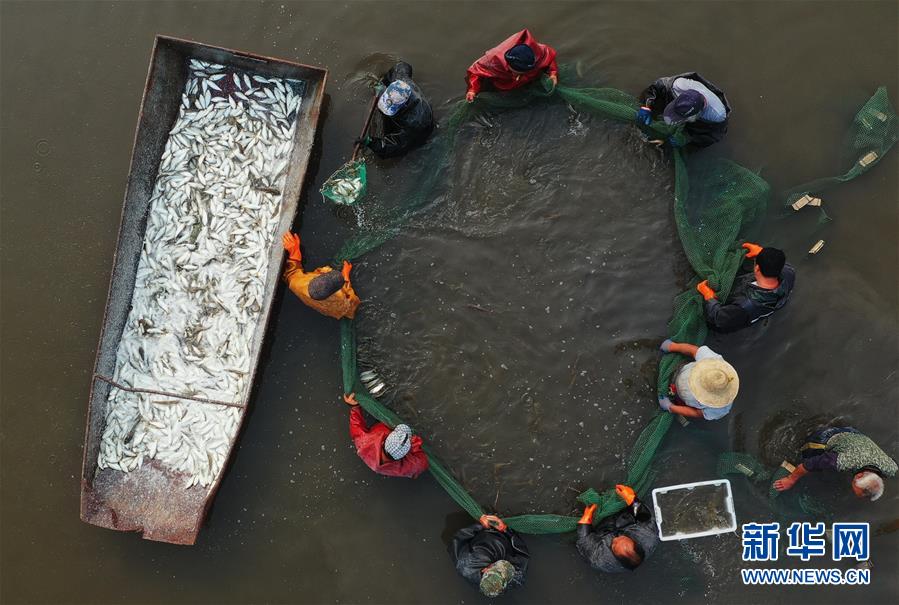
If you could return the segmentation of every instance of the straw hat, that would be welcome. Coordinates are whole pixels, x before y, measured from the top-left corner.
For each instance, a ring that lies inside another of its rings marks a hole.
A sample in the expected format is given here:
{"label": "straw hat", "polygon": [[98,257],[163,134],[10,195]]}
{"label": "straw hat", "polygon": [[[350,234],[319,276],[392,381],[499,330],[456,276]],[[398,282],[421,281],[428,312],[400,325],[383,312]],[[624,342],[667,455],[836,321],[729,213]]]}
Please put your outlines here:
{"label": "straw hat", "polygon": [[738,392],[739,386],[739,380],[736,370],[728,363],[721,359],[703,359],[695,363],[691,370],[689,378],[689,388],[696,399],[705,406],[716,408],[725,407],[733,402]]}

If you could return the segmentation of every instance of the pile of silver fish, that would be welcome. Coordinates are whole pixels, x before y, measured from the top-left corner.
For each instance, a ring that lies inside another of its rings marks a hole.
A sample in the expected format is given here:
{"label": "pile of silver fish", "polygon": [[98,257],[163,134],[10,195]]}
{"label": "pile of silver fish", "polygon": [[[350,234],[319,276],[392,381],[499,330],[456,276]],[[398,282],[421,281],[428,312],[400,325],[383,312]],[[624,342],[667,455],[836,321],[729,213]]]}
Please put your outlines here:
{"label": "pile of silver fish", "polygon": [[[212,484],[226,460],[231,441],[238,428],[240,403],[251,382],[251,346],[263,308],[270,250],[276,241],[282,196],[303,89],[303,82],[236,72],[221,65],[189,59],[189,73],[177,119],[165,147],[150,204],[147,228],[137,271],[131,311],[119,345],[114,380],[125,387],[171,393],[162,395],[111,388],[98,465],[129,473],[151,458],[187,476],[186,487]],[[177,395],[220,401],[233,406],[181,398]]]}
{"label": "pile of silver fish", "polygon": [[341,178],[331,181],[330,185],[331,195],[340,203],[349,205],[356,202],[362,191],[362,180],[358,177],[353,178]]}

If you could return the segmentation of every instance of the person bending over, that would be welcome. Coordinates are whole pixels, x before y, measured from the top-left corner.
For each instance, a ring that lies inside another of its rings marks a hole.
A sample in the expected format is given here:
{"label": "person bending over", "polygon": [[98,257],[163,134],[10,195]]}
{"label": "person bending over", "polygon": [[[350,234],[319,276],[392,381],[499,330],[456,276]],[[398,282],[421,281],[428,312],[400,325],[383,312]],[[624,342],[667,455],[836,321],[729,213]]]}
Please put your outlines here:
{"label": "person bending over", "polygon": [[489,50],[468,68],[466,80],[468,85],[466,99],[470,104],[487,82],[497,91],[507,91],[519,88],[537,79],[546,72],[555,87],[558,81],[558,67],[556,61],[556,51],[551,46],[537,42],[527,28],[508,38],[497,46]]}
{"label": "person bending over", "polygon": [[412,65],[399,61],[384,77],[383,82],[386,88],[378,100],[378,127],[373,129],[377,134],[366,138],[364,142],[374,153],[383,158],[399,156],[423,144],[434,130],[435,122],[431,106],[412,77]]}
{"label": "person bending over", "polygon": [[[638,123],[649,125],[653,119],[662,118],[665,123],[673,125],[683,124],[688,140],[687,144],[697,147],[706,147],[722,140],[727,132],[728,120],[731,108],[724,92],[696,72],[690,72],[679,75],[659,78],[639,95],[642,106],[638,111],[636,119]],[[663,144],[662,140],[652,141],[657,144]],[[669,139],[669,144],[675,145],[674,141]]]}
{"label": "person bending over", "polygon": [[352,265],[344,260],[342,271],[338,272],[327,266],[321,267],[309,272],[304,272],[302,265],[302,255],[300,249],[300,237],[296,234],[287,231],[282,237],[282,242],[288,256],[283,278],[290,290],[308,306],[323,314],[336,319],[353,318],[360,301],[350,282],[350,273]]}
{"label": "person bending over", "polygon": [[699,347],[686,343],[677,343],[667,339],[660,346],[661,351],[678,353],[692,357],[694,361],[687,363],[676,372],[674,382],[669,385],[669,395],[659,398],[659,404],[662,409],[671,413],[691,418],[703,418],[707,420],[716,420],[724,417],[729,413],[739,388],[739,379],[735,369],[719,355],[706,346]]}
{"label": "person bending over", "polygon": [[483,515],[477,523],[463,529],[456,533],[449,548],[450,555],[459,574],[473,584],[478,585],[481,593],[488,597],[495,597],[503,593],[508,587],[521,584],[525,581],[529,559],[529,552],[523,538],[512,529],[507,527],[503,521],[494,515]]}
{"label": "person bending over", "polygon": [[795,284],[795,269],[786,262],[785,254],[779,249],[761,246],[748,242],[741,245],[746,251],[746,258],[755,260],[752,272],[741,275],[736,280],[730,296],[726,303],[722,303],[717,300],[715,291],[710,288],[706,279],[697,285],[697,289],[703,297],[706,321],[712,329],[723,332],[733,332],[749,326],[759,320],[771,315],[787,303]]}
{"label": "person bending over", "polygon": [[429,468],[428,457],[422,449],[422,441],[420,437],[412,434],[411,428],[405,424],[398,424],[392,431],[385,423],[378,422],[368,429],[354,392],[344,396],[344,400],[351,406],[349,421],[350,435],[358,455],[370,469],[381,475],[397,477],[416,478]]}
{"label": "person bending over", "polygon": [[578,523],[576,548],[579,552],[590,564],[594,570],[612,573],[633,571],[649,557],[659,542],[655,524],[650,509],[637,498],[632,488],[618,484],[615,491],[626,504],[626,508],[616,514],[604,519],[594,528],[593,519],[597,506],[593,504],[586,508],[582,517]]}
{"label": "person bending over", "polygon": [[802,462],[790,475],[774,482],[773,487],[778,491],[790,490],[808,472],[847,472],[852,474],[851,486],[853,491],[858,498],[866,498],[874,502],[882,496],[884,489],[883,476],[893,477],[897,471],[897,463],[869,438],[853,427],[831,427],[818,430],[808,436],[807,441],[801,450]]}

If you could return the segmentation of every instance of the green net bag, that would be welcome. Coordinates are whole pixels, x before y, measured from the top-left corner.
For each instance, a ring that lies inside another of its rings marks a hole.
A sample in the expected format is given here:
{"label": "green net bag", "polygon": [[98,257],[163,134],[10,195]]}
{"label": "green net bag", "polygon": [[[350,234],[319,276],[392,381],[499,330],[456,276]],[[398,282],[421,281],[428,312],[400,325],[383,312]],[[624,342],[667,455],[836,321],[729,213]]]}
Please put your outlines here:
{"label": "green net bag", "polygon": [[353,205],[365,195],[367,191],[366,163],[364,158],[358,160],[354,158],[342,166],[324,182],[320,191],[323,196],[340,205]]}

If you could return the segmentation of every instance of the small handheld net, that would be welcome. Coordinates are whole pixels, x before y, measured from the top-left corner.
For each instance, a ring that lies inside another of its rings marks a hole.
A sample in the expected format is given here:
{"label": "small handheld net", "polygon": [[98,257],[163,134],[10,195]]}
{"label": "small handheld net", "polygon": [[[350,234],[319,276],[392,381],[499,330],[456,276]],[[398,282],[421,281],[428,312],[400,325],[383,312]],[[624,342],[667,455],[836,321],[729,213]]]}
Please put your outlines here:
{"label": "small handheld net", "polygon": [[340,205],[352,205],[359,201],[367,193],[367,184],[366,163],[364,158],[355,159],[355,157],[343,165],[324,182],[320,191],[323,196]]}
{"label": "small handheld net", "polygon": [[366,195],[367,189],[367,178],[366,163],[364,157],[360,157],[361,143],[369,129],[378,98],[378,88],[372,98],[361,134],[355,146],[351,159],[335,171],[323,184],[320,191],[323,196],[340,205],[353,205]]}

